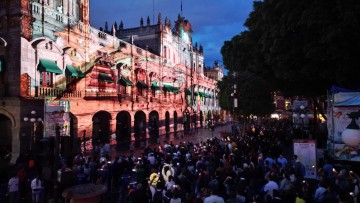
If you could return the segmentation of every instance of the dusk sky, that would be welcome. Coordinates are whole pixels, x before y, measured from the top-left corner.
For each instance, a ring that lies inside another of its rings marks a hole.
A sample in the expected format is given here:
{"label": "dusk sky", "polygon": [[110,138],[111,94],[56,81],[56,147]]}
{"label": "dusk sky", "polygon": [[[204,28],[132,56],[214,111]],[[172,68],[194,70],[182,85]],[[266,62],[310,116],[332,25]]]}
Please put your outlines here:
{"label": "dusk sky", "polygon": [[[182,15],[191,23],[193,31],[193,43],[197,43],[203,45],[206,66],[212,66],[215,60],[223,60],[220,51],[224,41],[229,40],[234,36],[246,29],[243,24],[253,8],[253,0],[182,0]],[[91,25],[96,28],[104,27],[105,21],[108,21],[109,29],[111,29],[112,24],[116,21],[118,25],[122,19],[125,28],[139,27],[140,23],[140,18],[144,17],[144,25],[148,15],[153,25],[153,17],[156,24],[159,11],[164,22],[166,15],[171,21],[172,27],[177,17],[181,12],[181,0],[90,0],[90,13]]]}

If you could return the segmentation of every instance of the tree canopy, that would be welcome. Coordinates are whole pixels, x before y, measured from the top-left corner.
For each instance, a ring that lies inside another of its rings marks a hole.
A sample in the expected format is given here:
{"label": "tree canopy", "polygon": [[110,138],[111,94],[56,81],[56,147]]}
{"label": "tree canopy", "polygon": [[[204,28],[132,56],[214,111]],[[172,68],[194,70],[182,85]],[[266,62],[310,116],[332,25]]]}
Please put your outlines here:
{"label": "tree canopy", "polygon": [[241,75],[245,72],[257,77],[256,81],[263,80],[270,90],[280,90],[290,96],[294,95],[312,97],[326,94],[331,85],[336,85],[351,89],[360,87],[359,79],[360,73],[360,25],[360,1],[352,0],[303,0],[299,1],[279,0],[254,1],[254,8],[245,23],[247,30],[233,37],[230,41],[226,41],[221,50],[223,57],[224,64],[230,72],[235,71]]}

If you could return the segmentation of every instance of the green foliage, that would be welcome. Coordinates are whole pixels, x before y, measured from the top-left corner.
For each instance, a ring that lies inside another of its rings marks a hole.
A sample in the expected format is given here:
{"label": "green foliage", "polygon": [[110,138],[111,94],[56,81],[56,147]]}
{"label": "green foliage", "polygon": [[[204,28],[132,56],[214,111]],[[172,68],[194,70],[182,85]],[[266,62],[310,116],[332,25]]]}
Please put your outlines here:
{"label": "green foliage", "polygon": [[249,30],[233,37],[230,41],[226,41],[221,51],[225,65],[231,71],[238,72],[240,76],[246,71],[254,74],[258,77],[256,81],[264,81],[269,91],[280,90],[290,96],[294,95],[312,97],[326,94],[326,90],[332,85],[336,85],[351,89],[360,87],[359,79],[360,71],[358,67],[360,63],[360,1],[352,0],[303,0],[299,1],[279,0],[254,1],[254,8],[245,23]]}

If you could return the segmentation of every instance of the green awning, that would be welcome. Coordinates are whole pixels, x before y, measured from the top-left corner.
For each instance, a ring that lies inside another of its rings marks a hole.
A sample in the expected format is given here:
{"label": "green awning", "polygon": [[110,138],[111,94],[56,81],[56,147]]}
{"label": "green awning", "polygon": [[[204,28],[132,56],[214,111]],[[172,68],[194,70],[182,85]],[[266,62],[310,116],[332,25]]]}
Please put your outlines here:
{"label": "green awning", "polygon": [[144,88],[144,89],[148,88],[148,86],[144,81],[140,81],[140,79],[136,84],[137,87],[140,88]]}
{"label": "green awning", "polygon": [[69,65],[67,65],[66,68],[65,73],[67,76],[71,76],[83,78],[85,76],[84,73],[81,72],[79,68]]}
{"label": "green awning", "polygon": [[187,95],[191,95],[191,91],[187,88],[186,90],[185,88],[185,94]]}
{"label": "green awning", "polygon": [[155,90],[159,90],[161,88],[154,82],[151,83],[151,88]]}
{"label": "green awning", "polygon": [[104,73],[99,73],[98,78],[99,81],[102,82],[113,83],[114,81],[113,80],[108,74]]}
{"label": "green awning", "polygon": [[4,71],[3,70],[4,63],[2,59],[0,59],[0,72]]}
{"label": "green awning", "polygon": [[203,97],[207,98],[206,94],[203,92],[199,92],[200,96]]}
{"label": "green awning", "polygon": [[175,93],[180,93],[181,92],[178,87],[173,87],[172,92]]}
{"label": "green awning", "polygon": [[134,84],[128,79],[124,77],[121,77],[121,79],[119,79],[118,83],[124,86],[133,86]]}
{"label": "green awning", "polygon": [[197,92],[192,93],[196,96],[200,93]]}
{"label": "green awning", "polygon": [[164,84],[163,87],[164,90],[170,92],[174,91],[173,90],[173,86]]}
{"label": "green awning", "polygon": [[62,74],[62,71],[57,65],[54,61],[52,61],[44,59],[40,59],[38,66],[38,70],[41,72],[49,72],[57,74]]}

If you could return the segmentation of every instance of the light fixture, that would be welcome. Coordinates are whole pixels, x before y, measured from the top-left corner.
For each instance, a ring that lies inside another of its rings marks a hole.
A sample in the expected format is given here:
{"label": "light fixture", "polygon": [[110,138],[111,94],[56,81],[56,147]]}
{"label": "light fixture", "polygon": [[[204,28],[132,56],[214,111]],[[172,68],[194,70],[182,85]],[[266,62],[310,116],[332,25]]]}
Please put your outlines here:
{"label": "light fixture", "polygon": [[295,112],[293,115],[293,118],[296,118],[298,116]]}
{"label": "light fixture", "polygon": [[347,114],[350,119],[351,117],[351,122],[347,127],[342,133],[342,141],[348,146],[352,147],[356,147],[360,146],[360,127],[356,124],[356,120],[360,117],[360,109],[358,112],[354,112]]}
{"label": "light fixture", "polygon": [[29,119],[26,115],[26,117],[24,117],[24,121],[26,122],[30,120]]}
{"label": "light fixture", "polygon": [[302,113],[300,116],[301,118],[305,118],[306,117],[305,114]]}

